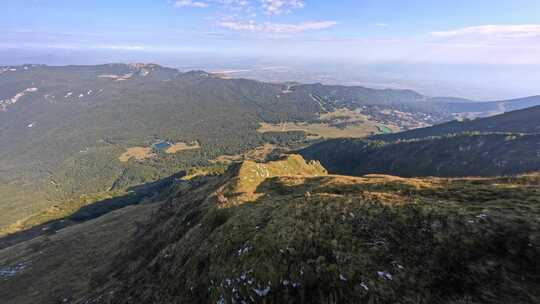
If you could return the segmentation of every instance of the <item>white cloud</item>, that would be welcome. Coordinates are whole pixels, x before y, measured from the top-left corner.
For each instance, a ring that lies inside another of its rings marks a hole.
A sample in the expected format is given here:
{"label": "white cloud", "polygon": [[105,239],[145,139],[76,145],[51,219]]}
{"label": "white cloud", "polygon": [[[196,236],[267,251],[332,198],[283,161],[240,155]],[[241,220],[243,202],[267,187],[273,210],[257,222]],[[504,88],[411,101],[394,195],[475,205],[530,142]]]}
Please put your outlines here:
{"label": "white cloud", "polygon": [[176,7],[186,7],[203,8],[207,7],[212,3],[214,3],[222,6],[226,9],[237,10],[243,9],[252,11],[257,9],[268,15],[278,15],[284,13],[290,12],[295,9],[299,9],[305,6],[305,0],[177,0],[174,2]]}
{"label": "white cloud", "polygon": [[284,12],[289,12],[293,9],[304,8],[305,4],[303,0],[261,0],[263,9],[265,13],[271,15],[275,15],[280,14]]}
{"label": "white cloud", "polygon": [[200,8],[204,8],[208,7],[208,3],[200,1],[186,0],[178,0],[176,1],[175,2],[175,6],[178,7],[185,7]]}
{"label": "white cloud", "polygon": [[131,51],[141,50],[144,50],[145,48],[144,46],[134,45],[97,45],[93,47],[99,49],[122,50]]}
{"label": "white cloud", "polygon": [[432,58],[444,62],[455,63],[478,64],[540,64],[540,56],[538,56],[540,49],[540,24],[525,24],[523,25],[481,25],[468,27],[445,31],[438,31],[429,33],[429,38],[425,41],[427,45],[423,54],[425,59]]}
{"label": "white cloud", "polygon": [[248,0],[215,0],[219,3],[229,8],[235,8],[233,9],[247,7],[251,4],[250,3]]}
{"label": "white cloud", "polygon": [[338,23],[334,21],[312,21],[295,24],[267,23],[258,23],[252,20],[247,22],[239,21],[223,21],[218,23],[218,26],[232,30],[238,31],[263,33],[286,34],[292,34],[315,30],[321,30],[330,28],[336,26]]}
{"label": "white cloud", "polygon": [[437,37],[452,37],[475,36],[480,36],[496,38],[517,38],[540,37],[540,24],[530,24],[528,25],[485,25],[461,28],[456,30],[432,32],[431,35]]}
{"label": "white cloud", "polygon": [[86,50],[90,49],[103,50],[133,51],[141,51],[147,49],[147,47],[143,45],[104,44],[92,44],[76,42],[56,43],[51,43],[43,42],[39,43],[31,42],[19,42],[15,43],[11,42],[0,42],[0,49],[5,48],[28,49],[53,49],[76,50]]}

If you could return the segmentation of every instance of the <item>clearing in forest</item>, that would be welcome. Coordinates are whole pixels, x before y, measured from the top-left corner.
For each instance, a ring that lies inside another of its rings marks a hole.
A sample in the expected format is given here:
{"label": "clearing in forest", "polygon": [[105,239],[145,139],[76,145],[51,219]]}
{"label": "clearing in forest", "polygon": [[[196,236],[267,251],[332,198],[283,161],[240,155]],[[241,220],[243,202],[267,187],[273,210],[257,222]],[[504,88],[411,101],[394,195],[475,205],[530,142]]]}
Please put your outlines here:
{"label": "clearing in forest", "polygon": [[152,148],[148,147],[131,147],[133,148],[128,148],[121,156],[120,154],[119,160],[122,162],[127,162],[129,159],[134,158],[137,160],[142,160],[147,159],[155,155],[153,152]]}
{"label": "clearing in forest", "polygon": [[314,123],[300,122],[284,122],[276,124],[268,123],[261,123],[261,127],[257,131],[261,133],[272,132],[303,131],[308,134],[308,138],[314,139],[317,138],[361,138],[380,133],[380,129],[377,127],[377,123],[373,121],[367,116],[355,111],[347,109],[339,109],[333,112],[321,114],[318,122]]}
{"label": "clearing in forest", "polygon": [[195,141],[190,144],[189,144],[182,142],[174,143],[176,144],[171,144],[171,146],[164,151],[169,154],[173,154],[181,151],[188,150],[192,150],[199,149],[201,148],[200,144],[196,141]]}
{"label": "clearing in forest", "polygon": [[254,149],[249,150],[242,154],[232,155],[222,155],[210,161],[211,163],[218,164],[231,164],[229,163],[245,160],[259,161],[260,162],[265,161],[268,156],[276,149],[279,147],[271,144],[265,144]]}

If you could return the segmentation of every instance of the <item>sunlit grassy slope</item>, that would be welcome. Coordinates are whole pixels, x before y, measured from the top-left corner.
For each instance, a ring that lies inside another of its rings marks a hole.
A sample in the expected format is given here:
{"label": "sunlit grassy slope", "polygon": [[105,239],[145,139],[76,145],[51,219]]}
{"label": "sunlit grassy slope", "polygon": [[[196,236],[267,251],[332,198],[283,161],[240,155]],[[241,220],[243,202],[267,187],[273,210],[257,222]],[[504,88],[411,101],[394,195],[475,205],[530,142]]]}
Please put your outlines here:
{"label": "sunlit grassy slope", "polygon": [[267,164],[247,163],[230,168],[223,176],[206,179],[190,190],[178,191],[145,226],[136,233],[132,242],[115,260],[111,268],[96,277],[96,289],[80,303],[185,303],[375,303],[537,303],[540,298],[539,270],[540,248],[539,219],[540,213],[540,175],[534,174],[515,177],[446,179],[440,178],[406,179],[381,175],[358,177],[327,175],[319,164],[308,164],[296,155]]}
{"label": "sunlit grassy slope", "polygon": [[71,303],[76,298],[84,295],[92,289],[91,280],[95,272],[107,269],[119,250],[129,242],[129,236],[134,233],[138,222],[143,221],[152,214],[158,205],[147,205],[131,206],[111,213],[98,219],[64,229],[56,233],[51,232],[47,235],[4,249],[0,249],[0,271],[8,271],[14,269],[18,265],[24,265],[14,277],[7,277],[0,275],[0,303],[32,304],[39,303],[43,304],[64,302]]}

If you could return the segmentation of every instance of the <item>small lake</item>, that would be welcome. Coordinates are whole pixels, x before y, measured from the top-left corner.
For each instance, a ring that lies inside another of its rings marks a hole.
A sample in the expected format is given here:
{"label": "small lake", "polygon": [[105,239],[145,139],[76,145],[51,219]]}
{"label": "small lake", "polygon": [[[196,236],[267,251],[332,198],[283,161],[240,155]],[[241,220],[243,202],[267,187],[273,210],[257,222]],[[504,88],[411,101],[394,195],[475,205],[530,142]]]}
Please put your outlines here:
{"label": "small lake", "polygon": [[161,142],[154,143],[152,146],[153,149],[158,150],[164,150],[169,148],[170,146],[171,148],[171,143],[167,141],[159,141]]}
{"label": "small lake", "polygon": [[390,134],[394,132],[389,128],[386,126],[379,124],[376,126],[379,130],[379,131],[383,133],[384,134]]}

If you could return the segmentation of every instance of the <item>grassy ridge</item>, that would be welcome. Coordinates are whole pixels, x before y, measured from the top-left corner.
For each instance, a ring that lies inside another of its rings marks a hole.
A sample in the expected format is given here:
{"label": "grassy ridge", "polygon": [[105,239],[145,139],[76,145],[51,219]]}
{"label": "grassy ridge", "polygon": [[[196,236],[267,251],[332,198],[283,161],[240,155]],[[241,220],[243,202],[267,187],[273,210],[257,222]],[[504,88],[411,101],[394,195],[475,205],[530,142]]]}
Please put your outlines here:
{"label": "grassy ridge", "polygon": [[487,176],[510,175],[536,171],[540,170],[540,135],[467,133],[446,136],[396,142],[387,142],[357,139],[342,139],[330,140],[315,144],[298,152],[308,159],[320,161],[331,173],[361,176],[367,174],[387,174],[407,177],[416,176]]}
{"label": "grassy ridge", "polygon": [[534,107],[529,109],[510,112],[496,116],[474,120],[454,121],[426,128],[417,129],[398,133],[373,136],[369,140],[353,139],[337,139],[324,141],[301,150],[301,154],[308,159],[318,160],[332,173],[360,176],[366,174],[376,173],[406,176],[490,176],[517,174],[540,170],[540,108]]}
{"label": "grassy ridge", "polygon": [[[284,172],[285,175],[267,176],[254,190],[261,196],[232,206],[222,203],[222,197],[229,200],[236,194],[219,192],[231,182],[231,176],[211,178],[197,188],[181,193],[164,205],[152,221],[138,231],[134,242],[116,259],[113,268],[94,279],[97,292],[80,301],[100,299],[98,303],[183,303],[188,302],[313,303],[534,303],[540,299],[537,261],[540,256],[540,231],[536,219],[540,214],[539,178],[537,174],[512,178],[422,179],[405,179],[387,176],[370,176],[363,178],[327,175],[313,176]],[[238,178],[245,175],[240,169]]]}
{"label": "grassy ridge", "polygon": [[537,118],[540,117],[540,106],[536,106],[530,108],[514,111],[491,117],[472,120],[454,121],[437,125],[430,127],[393,134],[389,134],[374,136],[373,139],[389,142],[401,140],[407,140],[441,136],[452,134],[458,134],[466,132],[499,133],[520,133],[529,134],[540,133],[540,120]]}

